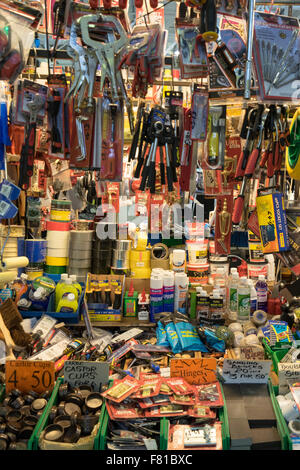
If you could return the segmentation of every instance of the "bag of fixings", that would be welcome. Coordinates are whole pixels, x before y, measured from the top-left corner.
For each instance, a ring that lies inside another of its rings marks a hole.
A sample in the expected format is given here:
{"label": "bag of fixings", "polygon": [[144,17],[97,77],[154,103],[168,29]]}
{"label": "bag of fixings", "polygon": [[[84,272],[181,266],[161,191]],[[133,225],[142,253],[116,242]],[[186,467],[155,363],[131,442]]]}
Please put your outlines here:
{"label": "bag of fixings", "polygon": [[13,83],[24,68],[27,62],[30,50],[33,44],[36,32],[43,15],[43,7],[36,2],[33,6],[23,3],[10,0],[0,0],[0,80],[5,80]]}

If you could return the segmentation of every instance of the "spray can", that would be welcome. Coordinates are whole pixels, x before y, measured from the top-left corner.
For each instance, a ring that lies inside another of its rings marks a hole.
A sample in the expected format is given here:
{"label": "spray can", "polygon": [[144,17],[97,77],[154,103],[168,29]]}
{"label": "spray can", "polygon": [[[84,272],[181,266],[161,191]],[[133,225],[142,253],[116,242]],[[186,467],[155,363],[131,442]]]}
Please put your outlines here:
{"label": "spray can", "polygon": [[174,312],[174,303],[175,287],[175,283],[174,272],[170,271],[165,271],[163,275],[163,303],[164,307],[163,311],[166,312]]}

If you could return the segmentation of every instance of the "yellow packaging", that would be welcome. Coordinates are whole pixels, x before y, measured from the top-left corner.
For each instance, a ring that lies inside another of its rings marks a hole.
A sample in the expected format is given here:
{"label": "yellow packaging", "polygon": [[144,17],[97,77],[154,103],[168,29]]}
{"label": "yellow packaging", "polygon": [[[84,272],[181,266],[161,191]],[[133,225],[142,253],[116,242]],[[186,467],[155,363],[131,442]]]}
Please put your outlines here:
{"label": "yellow packaging", "polygon": [[72,313],[76,312],[78,307],[78,303],[75,297],[75,294],[71,293],[70,293],[66,295],[63,295],[61,299],[59,300],[56,312],[63,312]]}

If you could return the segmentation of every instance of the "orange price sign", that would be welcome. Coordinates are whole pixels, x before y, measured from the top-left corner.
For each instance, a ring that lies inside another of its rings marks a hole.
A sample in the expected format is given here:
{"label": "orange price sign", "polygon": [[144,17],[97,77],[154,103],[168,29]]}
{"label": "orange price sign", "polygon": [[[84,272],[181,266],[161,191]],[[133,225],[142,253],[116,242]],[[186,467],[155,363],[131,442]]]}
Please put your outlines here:
{"label": "orange price sign", "polygon": [[6,384],[6,392],[9,392],[13,389],[17,389],[24,393],[28,392],[32,390],[41,393],[47,390],[52,390],[54,386],[55,378],[54,362],[50,361],[8,360],[6,364],[5,380]]}
{"label": "orange price sign", "polygon": [[216,374],[216,370],[217,362],[215,358],[199,358],[195,359],[171,359],[170,364],[170,377],[180,377],[186,380],[189,384],[196,385],[211,383],[217,381]]}

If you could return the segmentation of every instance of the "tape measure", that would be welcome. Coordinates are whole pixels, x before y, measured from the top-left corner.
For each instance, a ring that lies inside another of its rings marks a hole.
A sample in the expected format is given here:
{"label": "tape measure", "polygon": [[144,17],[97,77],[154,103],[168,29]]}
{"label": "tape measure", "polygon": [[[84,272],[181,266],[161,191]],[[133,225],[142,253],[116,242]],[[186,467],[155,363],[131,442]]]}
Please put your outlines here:
{"label": "tape measure", "polygon": [[298,108],[295,114],[294,114],[290,128],[290,145],[286,149],[286,164],[288,173],[290,177],[296,180],[300,180],[300,158],[299,160],[300,152],[300,108]]}

